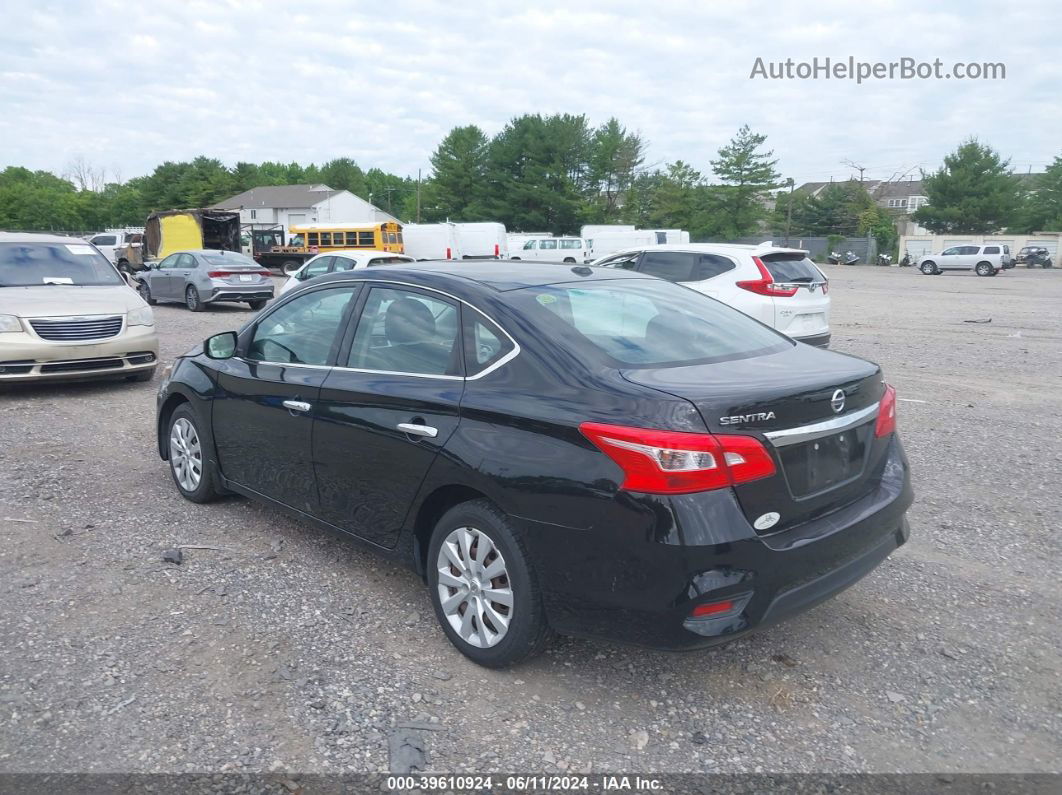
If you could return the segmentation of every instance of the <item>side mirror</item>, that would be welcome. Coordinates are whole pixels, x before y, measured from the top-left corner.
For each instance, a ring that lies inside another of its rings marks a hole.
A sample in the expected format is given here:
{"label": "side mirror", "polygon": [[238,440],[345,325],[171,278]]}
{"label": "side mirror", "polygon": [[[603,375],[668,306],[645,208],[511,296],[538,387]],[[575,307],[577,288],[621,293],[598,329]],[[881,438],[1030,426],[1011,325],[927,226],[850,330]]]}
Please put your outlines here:
{"label": "side mirror", "polygon": [[221,360],[230,358],[235,354],[238,339],[235,331],[229,331],[220,333],[208,338],[204,343],[204,352],[209,359]]}

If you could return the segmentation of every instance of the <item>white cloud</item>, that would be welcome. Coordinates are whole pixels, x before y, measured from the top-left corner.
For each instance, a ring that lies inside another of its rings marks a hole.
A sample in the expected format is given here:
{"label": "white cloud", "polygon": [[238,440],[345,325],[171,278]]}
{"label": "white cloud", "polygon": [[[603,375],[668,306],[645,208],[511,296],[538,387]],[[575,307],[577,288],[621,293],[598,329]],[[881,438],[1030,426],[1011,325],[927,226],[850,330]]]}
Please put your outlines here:
{"label": "white cloud", "polygon": [[[1004,39],[988,32],[1002,30],[999,6],[953,0],[928,7],[892,0],[805,3],[596,0],[538,3],[517,8],[501,2],[448,3],[408,0],[369,5],[330,0],[303,0],[286,8],[263,2],[134,2],[109,0],[91,5],[9,4],[0,41],[0,162],[60,171],[76,153],[127,177],[149,171],[159,162],[204,154],[225,160],[317,161],[345,156],[401,174],[416,174],[449,127],[474,122],[491,134],[525,111],[585,113],[596,124],[613,115],[650,141],[649,163],[683,159],[707,174],[716,152],[743,122],[768,135],[783,172],[801,180],[848,176],[844,158],[865,165],[871,178],[910,168],[933,168],[961,139],[974,134],[1013,158],[1016,166],[1040,169],[1059,152],[1056,132],[1062,113],[1056,98],[1062,65],[1051,54],[1060,13],[1046,0],[1008,5]],[[754,60],[848,59],[864,60],[1006,61],[1006,81],[925,81],[749,80]]]}

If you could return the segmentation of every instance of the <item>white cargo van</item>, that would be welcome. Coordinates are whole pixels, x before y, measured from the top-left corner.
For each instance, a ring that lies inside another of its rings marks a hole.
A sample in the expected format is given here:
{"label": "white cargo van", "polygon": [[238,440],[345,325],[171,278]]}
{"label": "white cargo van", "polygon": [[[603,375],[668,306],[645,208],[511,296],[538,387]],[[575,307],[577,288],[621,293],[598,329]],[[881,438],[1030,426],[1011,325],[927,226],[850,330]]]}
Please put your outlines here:
{"label": "white cargo van", "polygon": [[404,224],[402,230],[405,254],[419,260],[437,260],[462,259],[462,253],[456,224],[449,222],[432,224]]}
{"label": "white cargo van", "polygon": [[645,230],[620,230],[595,233],[594,237],[587,241],[590,260],[597,259],[622,250],[655,245],[659,244],[657,232]]}
{"label": "white cargo van", "polygon": [[508,247],[506,230],[504,224],[493,222],[468,222],[455,224],[458,243],[463,259],[499,259],[508,257]]}

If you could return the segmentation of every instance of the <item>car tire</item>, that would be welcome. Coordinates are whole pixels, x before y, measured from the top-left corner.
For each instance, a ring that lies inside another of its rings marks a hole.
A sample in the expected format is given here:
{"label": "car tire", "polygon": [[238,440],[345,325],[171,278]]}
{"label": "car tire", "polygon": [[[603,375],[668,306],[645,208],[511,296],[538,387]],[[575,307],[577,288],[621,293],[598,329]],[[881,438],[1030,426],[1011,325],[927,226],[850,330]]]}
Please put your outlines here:
{"label": "car tire", "polygon": [[995,270],[990,262],[979,262],[975,267],[975,272],[978,276],[985,277],[995,275]]}
{"label": "car tire", "polygon": [[566,257],[568,258],[564,258],[563,262],[565,263],[576,264],[576,260],[574,258]]}
{"label": "car tire", "polygon": [[148,305],[153,306],[157,305],[157,301],[151,295],[149,286],[145,281],[140,281],[137,288],[137,292]]}
{"label": "car tire", "polygon": [[204,306],[197,290],[194,286],[190,285],[186,288],[185,295],[185,302],[188,309],[193,312],[200,312],[204,310]]}
{"label": "car tire", "polygon": [[[219,494],[215,486],[216,468],[207,453],[209,441],[197,416],[189,404],[183,404],[174,411],[169,420],[166,439],[171,476],[180,493],[184,498],[196,503],[204,503],[217,498]],[[183,444],[183,451],[175,446]],[[197,478],[195,472],[197,464],[199,469]],[[175,437],[178,427],[181,433]]]}
{"label": "car tire", "polygon": [[151,368],[151,369],[138,372],[127,377],[126,380],[130,382],[148,382],[152,380],[155,374],[155,368]]}
{"label": "car tire", "polygon": [[280,267],[283,274],[284,275],[289,277],[302,267],[302,262],[295,260],[287,260],[282,263]]}
{"label": "car tire", "polygon": [[[508,667],[539,654],[545,647],[552,635],[545,616],[540,589],[523,540],[507,516],[489,501],[482,499],[461,504],[449,510],[437,523],[429,546],[427,569],[430,596],[437,619],[452,644],[469,659],[485,667],[494,668]],[[483,575],[500,565],[500,572],[486,580]],[[487,594],[497,595],[498,600],[491,599]]]}
{"label": "car tire", "polygon": [[919,265],[919,268],[922,273],[926,275],[933,275],[939,272],[934,262],[930,261],[925,261]]}
{"label": "car tire", "polygon": [[510,260],[515,261],[519,261],[522,259],[519,257],[510,257]]}
{"label": "car tire", "polygon": [[268,301],[265,299],[260,299],[258,300],[249,301],[248,304],[251,310],[256,311],[263,309],[266,305]]}

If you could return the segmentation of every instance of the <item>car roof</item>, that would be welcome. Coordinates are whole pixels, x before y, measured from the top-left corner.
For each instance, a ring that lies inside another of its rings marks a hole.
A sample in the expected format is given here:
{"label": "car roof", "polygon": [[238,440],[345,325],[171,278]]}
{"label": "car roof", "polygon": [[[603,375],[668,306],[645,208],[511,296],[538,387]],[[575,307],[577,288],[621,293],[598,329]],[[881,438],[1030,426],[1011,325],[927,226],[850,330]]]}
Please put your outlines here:
{"label": "car roof", "polygon": [[0,242],[9,243],[52,243],[73,244],[90,245],[85,239],[75,237],[43,233],[12,232],[0,231]]}
{"label": "car roof", "polygon": [[696,243],[654,244],[630,247],[604,256],[610,257],[630,253],[636,253],[646,251],[666,251],[675,252],[736,254],[741,253],[760,255],[783,253],[809,255],[809,250],[778,246],[768,242],[754,245],[717,243]]}
{"label": "car roof", "polygon": [[581,264],[498,260],[441,260],[420,262],[385,267],[326,274],[312,279],[313,284],[347,280],[353,278],[392,281],[405,277],[429,287],[480,285],[501,292],[550,284],[621,279],[645,279],[653,277],[617,269],[591,269]]}

